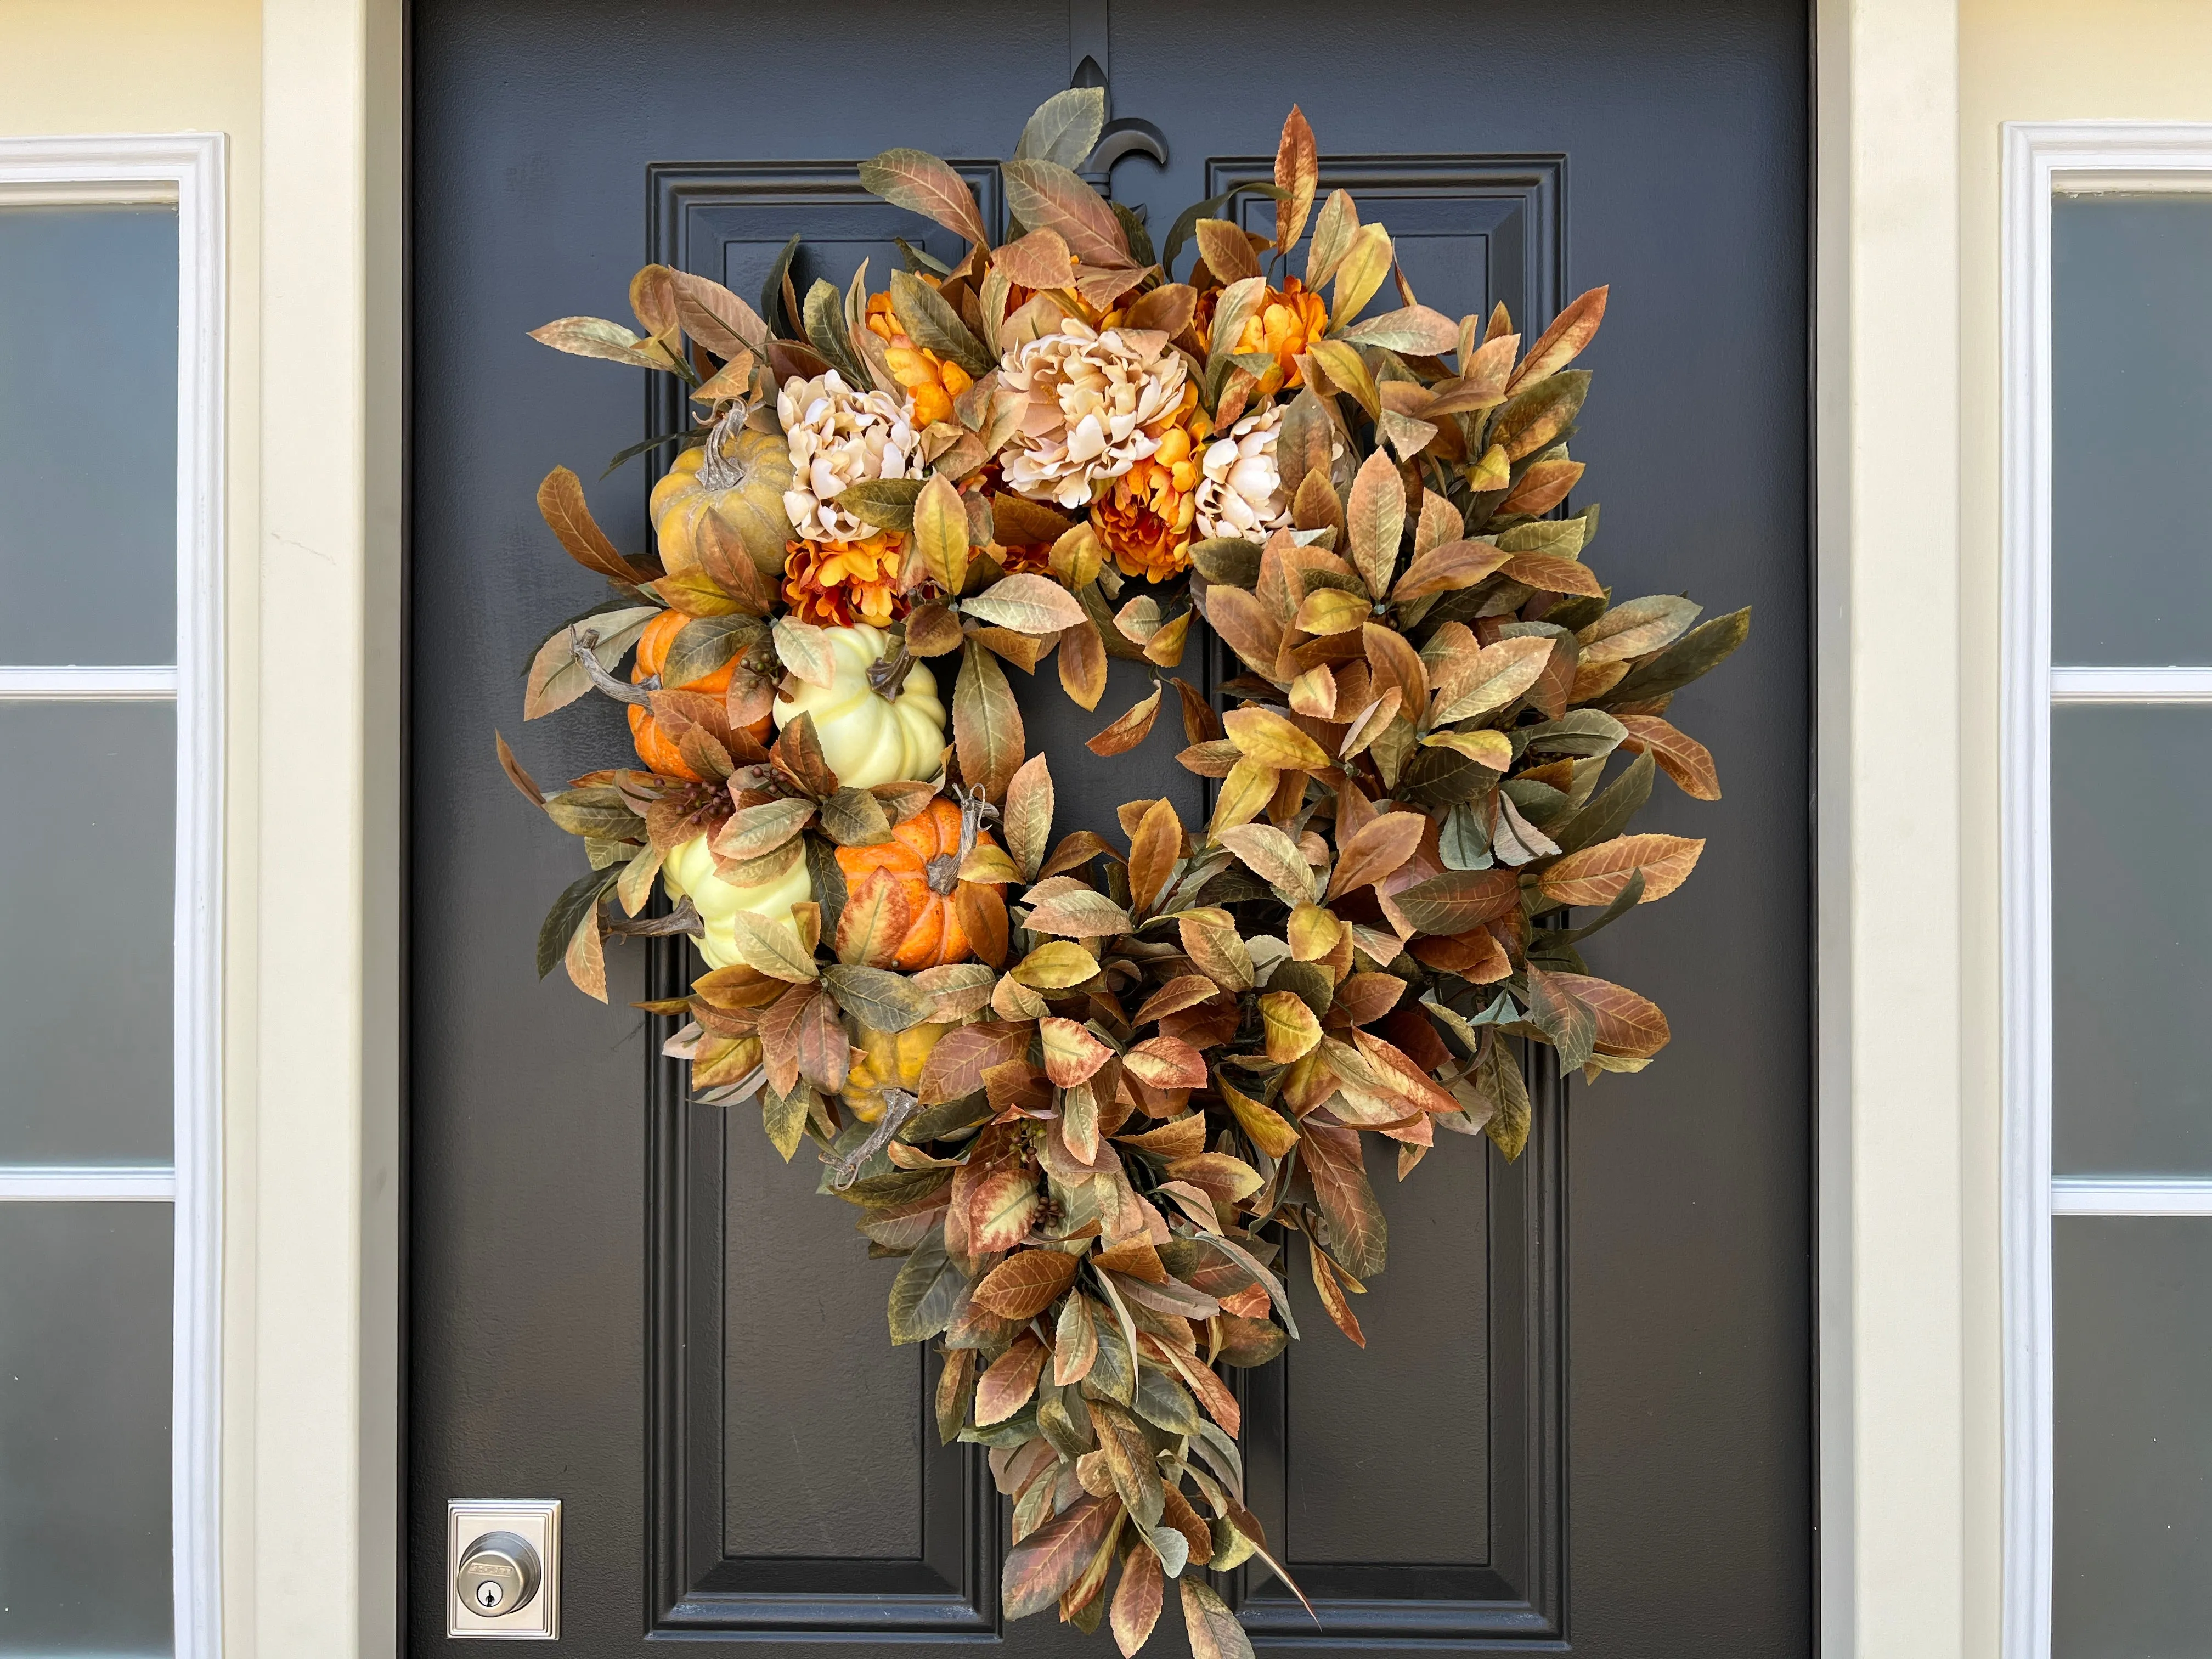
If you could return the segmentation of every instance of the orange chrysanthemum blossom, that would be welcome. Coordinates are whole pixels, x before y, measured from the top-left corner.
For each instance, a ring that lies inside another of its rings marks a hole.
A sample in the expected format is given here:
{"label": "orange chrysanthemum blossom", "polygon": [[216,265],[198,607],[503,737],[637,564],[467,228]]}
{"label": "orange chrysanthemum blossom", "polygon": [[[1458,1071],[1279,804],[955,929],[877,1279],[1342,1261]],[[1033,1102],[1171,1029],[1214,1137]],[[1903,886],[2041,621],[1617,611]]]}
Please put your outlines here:
{"label": "orange chrysanthemum blossom", "polygon": [[1164,580],[1188,568],[1196,508],[1196,491],[1202,478],[1201,450],[1211,425],[1197,404],[1197,387],[1186,385],[1178,410],[1153,452],[1103,487],[1091,508],[1091,524],[1123,575],[1155,581]]}
{"label": "orange chrysanthemum blossom", "polygon": [[1270,288],[1262,304],[1245,323],[1231,350],[1236,354],[1266,352],[1276,359],[1276,369],[1262,378],[1254,395],[1265,398],[1285,386],[1295,388],[1303,383],[1297,360],[1311,342],[1322,337],[1328,325],[1328,310],[1321,296],[1306,289],[1298,277],[1291,276],[1280,289]]}
{"label": "orange chrysanthemum blossom", "polygon": [[795,617],[811,624],[843,627],[862,623],[881,628],[904,614],[908,605],[902,589],[903,538],[896,532],[882,532],[862,541],[845,543],[798,540],[788,543],[784,595]]}
{"label": "orange chrysanthemum blossom", "polygon": [[953,401],[973,385],[973,378],[958,365],[919,346],[904,332],[885,293],[870,297],[866,312],[866,326],[886,343],[886,358],[894,375],[910,399],[916,428],[953,419]]}

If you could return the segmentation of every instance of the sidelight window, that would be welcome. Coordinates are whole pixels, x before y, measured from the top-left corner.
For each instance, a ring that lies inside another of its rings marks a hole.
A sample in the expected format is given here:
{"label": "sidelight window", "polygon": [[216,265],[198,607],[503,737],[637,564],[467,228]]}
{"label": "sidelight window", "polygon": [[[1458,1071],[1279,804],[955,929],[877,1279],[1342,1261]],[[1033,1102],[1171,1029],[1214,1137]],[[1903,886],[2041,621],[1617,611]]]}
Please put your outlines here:
{"label": "sidelight window", "polygon": [[2008,1659],[2197,1654],[2212,1620],[2212,1583],[2201,1569],[2212,1538],[2212,1069],[2204,1060],[2212,993],[2212,336],[2203,297],[2212,272],[2212,131],[2085,125],[2013,129],[2008,207],[2007,978],[2008,1442]]}
{"label": "sidelight window", "polygon": [[220,272],[219,140],[164,138],[0,142],[0,768],[7,805],[0,815],[0,1654],[211,1655],[216,1651],[214,1472],[216,1141],[216,651]]}

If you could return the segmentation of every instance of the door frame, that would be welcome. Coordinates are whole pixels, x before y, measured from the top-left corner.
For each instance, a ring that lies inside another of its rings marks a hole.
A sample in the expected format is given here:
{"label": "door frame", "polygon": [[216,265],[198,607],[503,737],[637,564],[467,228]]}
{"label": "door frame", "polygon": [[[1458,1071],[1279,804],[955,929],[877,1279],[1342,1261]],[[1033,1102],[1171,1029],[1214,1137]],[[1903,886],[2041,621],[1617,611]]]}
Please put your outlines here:
{"label": "door frame", "polygon": [[[237,1162],[230,1271],[260,1279],[263,1310],[229,1331],[229,1420],[250,1436],[256,1479],[227,1499],[230,1627],[241,1651],[392,1654],[402,1638],[402,1200],[406,39],[404,0],[266,0],[263,7],[260,536],[257,799],[231,807],[256,846],[266,907],[252,971],[258,1014],[242,1060],[272,1103],[314,1079],[317,1110],[295,1123],[264,1113],[258,1146]],[[1962,1183],[1961,844],[1960,772],[1959,32],[1958,0],[1814,0],[1811,376],[1815,909],[1817,1596],[1824,1652],[1955,1653],[1978,1578],[1969,1546]],[[316,929],[286,927],[284,896],[313,892]],[[324,1571],[302,1571],[301,1516],[312,1515]],[[314,1318],[268,1301],[270,1285],[313,1295]],[[1915,410],[1909,453],[1895,430],[1898,408]],[[1914,592],[1910,615],[1884,599]]]}

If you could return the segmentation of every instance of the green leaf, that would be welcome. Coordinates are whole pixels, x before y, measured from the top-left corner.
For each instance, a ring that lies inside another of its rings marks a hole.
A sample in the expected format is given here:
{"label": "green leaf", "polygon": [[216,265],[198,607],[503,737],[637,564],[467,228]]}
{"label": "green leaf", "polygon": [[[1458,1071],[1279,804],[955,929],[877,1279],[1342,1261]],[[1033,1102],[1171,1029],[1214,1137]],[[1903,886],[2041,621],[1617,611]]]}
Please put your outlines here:
{"label": "green leaf", "polygon": [[913,528],[915,503],[926,481],[919,478],[868,480],[850,485],[832,498],[835,506],[881,529],[905,533]]}
{"label": "green leaf", "polygon": [[865,1025],[878,1031],[898,1032],[927,1021],[934,1009],[934,1000],[915,986],[910,977],[884,969],[842,964],[827,968],[823,975],[824,984],[842,1008]]}
{"label": "green leaf", "polygon": [[821,802],[820,810],[823,831],[840,846],[860,847],[879,845],[892,839],[892,827],[883,805],[870,791],[844,786]]}
{"label": "green leaf", "polygon": [[1553,837],[1563,852],[1569,853],[1612,839],[1621,833],[1650,796],[1656,774],[1654,759],[1648,750],[1639,756],[1558,831]]}
{"label": "green leaf", "polygon": [[1248,589],[1256,586],[1262,550],[1258,544],[1240,538],[1217,538],[1197,541],[1190,549],[1191,562],[1211,584]]}
{"label": "green leaf", "polygon": [[893,310],[904,330],[915,343],[941,357],[955,361],[971,375],[979,378],[996,367],[996,363],[936,288],[908,272],[899,270],[890,274],[889,290]]}
{"label": "green leaf", "polygon": [[941,1334],[950,1325],[967,1283],[966,1277],[945,1251],[941,1233],[933,1231],[907,1259],[895,1279],[890,1295],[888,1316],[890,1333],[895,1346],[922,1341]]}
{"label": "green leaf", "polygon": [[686,623],[671,642],[662,663],[659,678],[663,687],[683,687],[714,674],[739,655],[761,632],[758,618],[734,616],[695,617]]}
{"label": "green leaf", "polygon": [[1697,627],[1652,659],[1631,671],[1603,699],[1608,705],[1644,701],[1673,692],[1712,669],[1743,643],[1750,626],[1749,607],[1714,619]]}
{"label": "green leaf", "polygon": [[1040,160],[1079,170],[1097,147],[1106,118],[1106,95],[1104,88],[1079,87],[1058,92],[1036,108],[1025,125],[1012,158],[1018,161]]}
{"label": "green leaf", "polygon": [[938,156],[918,149],[895,147],[860,165],[859,176],[862,187],[896,205],[923,215],[973,243],[982,244],[988,240],[972,191],[964,178]]}
{"label": "green leaf", "polygon": [[828,365],[838,370],[848,386],[862,391],[872,389],[875,382],[854,354],[844,322],[842,298],[836,289],[826,280],[817,278],[803,301],[804,319],[808,340]]}
{"label": "green leaf", "polygon": [[1269,182],[1256,180],[1235,185],[1229,191],[1189,207],[1174,221],[1159,255],[1163,269],[1170,269],[1182,247],[1189,242],[1200,220],[1221,216],[1237,195],[1248,193],[1261,194],[1279,202],[1288,199],[1288,193]]}
{"label": "green leaf", "polygon": [[787,278],[800,245],[800,237],[795,234],[781,249],[764,277],[760,312],[775,335],[791,339],[802,338],[799,319],[789,317],[783,301],[783,285]]}
{"label": "green leaf", "polygon": [[1590,1007],[1553,977],[1532,964],[1526,969],[1529,1020],[1557,1048],[1562,1070],[1571,1070],[1587,1063],[1595,1048],[1596,1018]]}
{"label": "green leaf", "polygon": [[590,872],[568,885],[556,900],[542,925],[537,945],[537,972],[542,980],[562,962],[573,934],[621,876],[623,866],[616,865],[602,870]]}
{"label": "green leaf", "polygon": [[786,1163],[792,1161],[807,1122],[812,1085],[801,1081],[789,1097],[779,1096],[772,1086],[763,1085],[762,1091],[763,1127],[773,1146]]}
{"label": "green leaf", "polygon": [[571,835],[616,841],[635,839],[645,826],[620,790],[607,785],[556,792],[546,799],[544,810],[556,825]]}

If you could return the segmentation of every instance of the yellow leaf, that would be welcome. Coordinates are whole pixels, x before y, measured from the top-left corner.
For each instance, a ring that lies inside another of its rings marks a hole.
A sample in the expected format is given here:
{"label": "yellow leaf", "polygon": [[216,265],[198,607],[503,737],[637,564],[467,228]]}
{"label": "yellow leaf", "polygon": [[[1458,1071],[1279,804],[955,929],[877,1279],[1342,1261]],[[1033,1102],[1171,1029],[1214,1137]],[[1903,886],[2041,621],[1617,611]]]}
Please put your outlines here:
{"label": "yellow leaf", "polygon": [[1321,1042],[1321,1025],[1310,1007],[1297,994],[1287,991],[1266,993],[1258,1001],[1266,1037],[1266,1050],[1268,1059],[1279,1064],[1290,1064],[1312,1051]]}
{"label": "yellow leaf", "polygon": [[1224,715],[1224,732],[1242,754],[1271,770],[1303,769],[1321,771],[1333,763],[1320,744],[1282,714],[1263,706],[1245,706]]}
{"label": "yellow leaf", "polygon": [[1505,733],[1493,729],[1472,732],[1447,731],[1432,733],[1419,739],[1425,746],[1449,748],[1464,755],[1490,770],[1504,773],[1510,766],[1512,759],[1511,741]]}
{"label": "yellow leaf", "polygon": [[1310,902],[1297,905],[1287,921],[1287,937],[1293,959],[1304,962],[1321,961],[1334,950],[1342,933],[1342,924],[1332,911]]}
{"label": "yellow leaf", "polygon": [[1338,588],[1322,587],[1306,595],[1295,617],[1295,626],[1316,635],[1331,635],[1348,632],[1362,625],[1373,613],[1370,603],[1364,596]]}
{"label": "yellow leaf", "polygon": [[1297,1129],[1276,1110],[1245,1095],[1224,1081],[1217,1085],[1242,1129],[1257,1149],[1272,1158],[1281,1158],[1297,1141]]}
{"label": "yellow leaf", "polygon": [[1054,940],[1034,950],[1011,970],[1011,976],[1023,985],[1039,990],[1063,989],[1084,983],[1099,973],[1099,964],[1088,951],[1073,941]]}
{"label": "yellow leaf", "polygon": [[1209,832],[1218,837],[1224,830],[1249,822],[1264,811],[1275,793],[1279,774],[1249,758],[1240,758],[1235,763],[1223,781]]}

